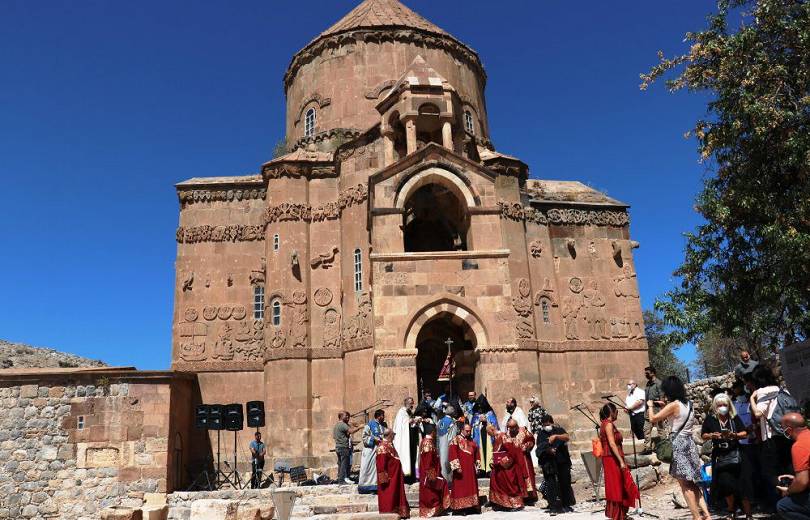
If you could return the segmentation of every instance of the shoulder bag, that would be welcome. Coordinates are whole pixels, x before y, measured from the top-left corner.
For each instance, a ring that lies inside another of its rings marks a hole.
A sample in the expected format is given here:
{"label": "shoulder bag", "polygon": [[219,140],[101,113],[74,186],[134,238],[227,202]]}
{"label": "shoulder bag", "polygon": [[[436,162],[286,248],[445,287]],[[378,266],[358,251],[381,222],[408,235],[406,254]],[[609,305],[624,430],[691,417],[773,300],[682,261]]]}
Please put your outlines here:
{"label": "shoulder bag", "polygon": [[[722,469],[727,469],[735,467],[739,465],[741,461],[740,452],[737,441],[731,441],[737,445],[729,450],[730,442],[727,440],[716,443],[715,448],[728,449],[726,453],[719,454],[714,457],[714,462],[713,467],[715,470]],[[729,416],[729,428],[732,433],[736,433],[734,425],[734,419]]]}
{"label": "shoulder bag", "polygon": [[688,422],[692,412],[692,404],[690,400],[687,416],[684,421],[677,431],[671,433],[669,438],[661,438],[656,445],[655,452],[656,452],[656,456],[661,462],[671,463],[673,458],[673,452],[672,439],[680,433]]}

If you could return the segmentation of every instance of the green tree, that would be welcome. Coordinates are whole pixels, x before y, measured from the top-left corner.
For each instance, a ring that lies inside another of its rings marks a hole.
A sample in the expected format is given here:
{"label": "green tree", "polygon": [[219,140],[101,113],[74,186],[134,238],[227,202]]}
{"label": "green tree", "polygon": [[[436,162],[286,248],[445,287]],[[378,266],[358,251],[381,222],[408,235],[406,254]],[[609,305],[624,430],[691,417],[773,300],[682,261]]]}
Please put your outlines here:
{"label": "green tree", "polygon": [[707,29],[685,35],[690,48],[685,54],[668,59],[659,51],[659,63],[642,76],[642,89],[664,77],[670,91],[685,90],[709,95],[706,117],[697,121],[691,134],[697,138],[699,155],[709,168],[703,188],[696,201],[696,209],[706,221],[686,236],[685,259],[675,273],[680,283],[655,304],[667,323],[675,328],[670,340],[676,344],[691,342],[699,345],[704,335],[713,330],[722,337],[733,337],[755,350],[762,348],[774,352],[777,348],[808,336],[810,329],[810,87],[810,3],[806,0],[717,0],[717,12],[709,16]]}
{"label": "green tree", "polygon": [[687,380],[687,366],[675,356],[675,349],[669,341],[669,336],[666,331],[667,327],[661,315],[655,311],[647,310],[643,310],[643,316],[645,327],[645,332],[649,349],[649,356],[650,366],[655,368],[660,379],[674,374],[683,380]]}

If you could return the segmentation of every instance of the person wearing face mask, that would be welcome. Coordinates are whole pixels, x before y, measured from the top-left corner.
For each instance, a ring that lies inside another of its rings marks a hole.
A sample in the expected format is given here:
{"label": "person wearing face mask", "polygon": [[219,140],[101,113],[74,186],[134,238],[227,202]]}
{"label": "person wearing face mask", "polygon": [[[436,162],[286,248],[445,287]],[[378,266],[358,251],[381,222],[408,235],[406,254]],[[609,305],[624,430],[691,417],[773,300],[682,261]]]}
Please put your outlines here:
{"label": "person wearing face mask", "polygon": [[727,394],[721,393],[714,397],[711,408],[711,413],[704,421],[700,435],[704,441],[712,440],[712,481],[711,496],[725,499],[729,518],[734,518],[737,500],[742,503],[742,507],[747,519],[751,519],[751,498],[753,494],[751,483],[751,470],[748,461],[743,457],[738,443],[747,437],[748,433],[742,420],[737,414],[733,403]]}
{"label": "person wearing face mask", "polygon": [[646,396],[644,390],[640,389],[634,380],[630,380],[627,385],[627,395],[625,399],[625,403],[630,419],[631,431],[638,440],[645,440],[644,428],[646,404]]}
{"label": "person wearing face mask", "polygon": [[536,452],[546,485],[546,496],[551,514],[556,514],[573,511],[572,506],[576,503],[571,483],[571,460],[567,444],[570,438],[565,429],[554,423],[553,416],[546,414],[542,420],[542,425],[537,435],[537,445]]}
{"label": "person wearing face mask", "polygon": [[779,477],[780,484],[776,489],[781,493],[782,497],[777,504],[777,511],[780,517],[785,520],[805,520],[810,519],[810,432],[807,428],[805,418],[799,413],[792,412],[784,415],[780,422],[785,432],[794,442],[791,448],[791,455],[794,471],[793,475],[783,475]]}
{"label": "person wearing face mask", "polygon": [[[646,380],[645,389],[646,408],[651,408],[656,412],[660,410],[665,404],[663,394],[661,388],[661,381],[657,376],[656,368],[649,366],[645,368],[645,378]],[[644,434],[644,447],[641,455],[654,455],[652,429],[654,425],[657,429],[659,439],[669,437],[669,421],[664,421],[654,424],[649,421],[644,413],[645,417],[643,432]],[[657,456],[653,462],[657,462]]]}

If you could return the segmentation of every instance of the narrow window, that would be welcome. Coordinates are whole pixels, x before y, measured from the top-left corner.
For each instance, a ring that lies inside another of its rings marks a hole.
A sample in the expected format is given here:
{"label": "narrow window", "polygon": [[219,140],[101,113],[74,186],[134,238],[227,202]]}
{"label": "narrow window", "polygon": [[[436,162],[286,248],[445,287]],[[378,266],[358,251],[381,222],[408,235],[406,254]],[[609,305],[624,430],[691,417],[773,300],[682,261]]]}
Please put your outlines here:
{"label": "narrow window", "polygon": [[306,138],[314,135],[316,120],[316,112],[314,108],[307,109],[305,116],[305,130],[304,134]]}
{"label": "narrow window", "polygon": [[355,292],[361,292],[363,288],[362,277],[362,254],[360,248],[354,250],[354,284]]}
{"label": "narrow window", "polygon": [[254,303],[253,307],[254,315],[254,319],[259,320],[263,320],[264,314],[264,287],[261,285],[256,285],[254,288]]}
{"label": "narrow window", "polygon": [[549,307],[548,300],[544,299],[541,302],[542,316],[544,324],[545,323],[550,323]]}
{"label": "narrow window", "polygon": [[465,111],[464,114],[464,119],[465,127],[466,131],[472,134],[474,134],[474,128],[473,119],[472,115],[470,111]]}
{"label": "narrow window", "polygon": [[274,252],[279,250],[280,240],[279,234],[274,234],[273,237],[273,248]]}
{"label": "narrow window", "polygon": [[279,299],[274,299],[271,304],[272,312],[272,325],[277,327],[281,325],[281,304]]}
{"label": "narrow window", "polygon": [[79,430],[83,430],[85,425],[85,417],[83,416],[78,416],[77,419],[77,429]]}

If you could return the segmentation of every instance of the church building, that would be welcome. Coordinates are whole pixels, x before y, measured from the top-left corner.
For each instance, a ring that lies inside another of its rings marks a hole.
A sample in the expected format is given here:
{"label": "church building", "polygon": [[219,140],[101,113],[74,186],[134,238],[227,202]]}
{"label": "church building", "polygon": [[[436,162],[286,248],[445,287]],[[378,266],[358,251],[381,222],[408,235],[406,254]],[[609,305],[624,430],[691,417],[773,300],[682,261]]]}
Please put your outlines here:
{"label": "church building", "polygon": [[492,144],[485,95],[486,73],[475,50],[396,0],[365,0],[293,56],[282,81],[286,97],[286,148],[250,175],[188,179],[176,185],[179,200],[172,370],[197,374],[201,403],[265,402],[268,425],[263,430],[271,459],[281,457],[313,467],[334,465],[332,429],[340,410],[358,411],[387,399],[391,421],[404,397],[444,390],[437,378],[450,350],[454,363],[453,392],[485,392],[499,416],[511,396],[525,409],[533,395],[570,430],[582,429],[581,442],[592,435],[592,426],[568,408],[580,402],[597,405],[601,394],[622,392],[627,379],[641,377],[648,358],[633,257],[637,243],[630,240],[628,206],[577,181],[552,181],[530,176],[529,166],[509,153],[509,143]]}

